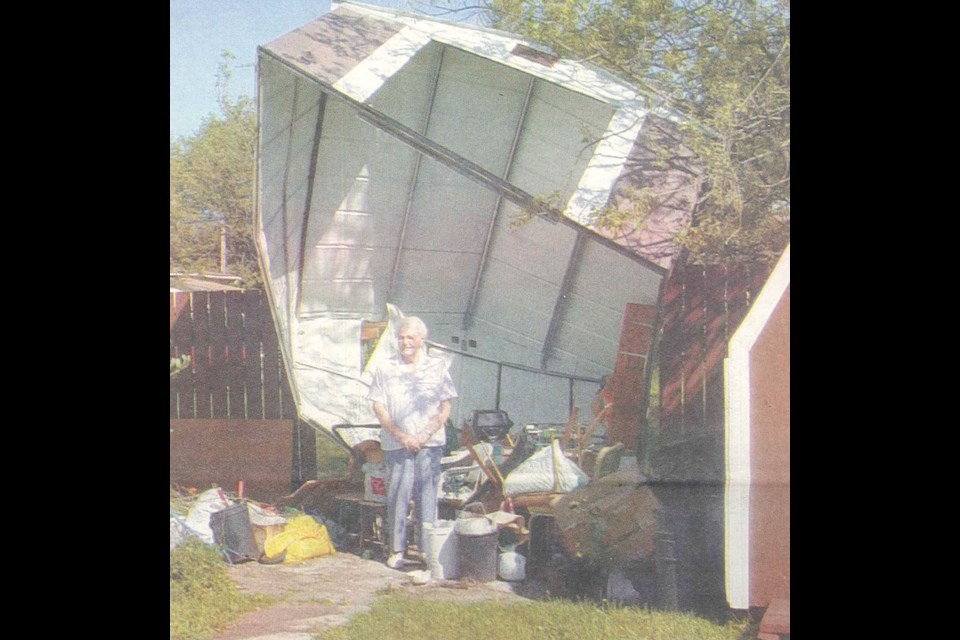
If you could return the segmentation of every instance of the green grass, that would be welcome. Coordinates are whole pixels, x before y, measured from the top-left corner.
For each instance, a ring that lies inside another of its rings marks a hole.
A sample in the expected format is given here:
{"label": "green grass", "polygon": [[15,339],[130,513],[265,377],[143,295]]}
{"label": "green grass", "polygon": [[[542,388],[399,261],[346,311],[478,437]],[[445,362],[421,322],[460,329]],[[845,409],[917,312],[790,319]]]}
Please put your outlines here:
{"label": "green grass", "polygon": [[273,599],[260,595],[252,596],[239,593],[236,586],[227,574],[223,557],[217,549],[190,537],[171,552],[170,565],[170,640],[205,640],[243,613],[270,603]]}
{"label": "green grass", "polygon": [[341,446],[337,444],[329,437],[318,430],[316,436],[317,479],[322,479],[342,477],[346,472],[350,459],[350,454]]}
{"label": "green grass", "polygon": [[504,604],[489,601],[469,604],[433,601],[401,595],[383,595],[375,601],[370,611],[354,618],[345,626],[332,629],[321,635],[314,636],[315,640],[384,640],[388,638],[414,638],[418,640],[446,640],[453,638],[472,640],[735,640],[744,636],[749,621],[732,622],[722,625],[689,614],[651,611],[639,608],[557,600],[524,604]]}

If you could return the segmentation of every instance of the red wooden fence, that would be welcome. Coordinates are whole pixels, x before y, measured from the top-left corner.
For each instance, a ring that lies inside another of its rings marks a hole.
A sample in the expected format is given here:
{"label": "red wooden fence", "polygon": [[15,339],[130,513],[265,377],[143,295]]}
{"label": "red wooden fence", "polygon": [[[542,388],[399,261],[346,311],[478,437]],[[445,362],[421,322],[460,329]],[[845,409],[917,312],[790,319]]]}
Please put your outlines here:
{"label": "red wooden fence", "polygon": [[[261,500],[282,494],[317,476],[316,432],[297,418],[293,397],[282,364],[277,337],[266,297],[258,291],[170,293],[170,356],[191,355],[191,366],[170,380],[171,456],[171,480],[180,483],[195,483],[235,486],[237,478],[246,478]],[[263,465],[263,473],[249,471]]]}
{"label": "red wooden fence", "polygon": [[724,386],[722,364],[730,338],[744,318],[752,300],[759,292],[770,272],[770,267],[679,265],[671,275],[664,292],[663,329],[660,346],[660,428],[665,440],[675,440],[710,432],[722,431],[724,423]]}
{"label": "red wooden fence", "polygon": [[297,419],[294,402],[283,368],[276,334],[267,301],[260,291],[170,293],[171,325],[170,358],[190,354],[191,366],[170,380],[170,419]]}

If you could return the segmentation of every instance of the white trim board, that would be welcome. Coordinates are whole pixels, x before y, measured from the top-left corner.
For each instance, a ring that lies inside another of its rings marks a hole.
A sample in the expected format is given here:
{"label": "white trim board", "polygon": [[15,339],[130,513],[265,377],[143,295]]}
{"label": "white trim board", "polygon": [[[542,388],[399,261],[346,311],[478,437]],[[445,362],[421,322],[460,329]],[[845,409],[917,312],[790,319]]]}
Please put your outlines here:
{"label": "white trim board", "polygon": [[750,541],[751,425],[750,352],[780,301],[790,281],[790,248],[789,244],[741,324],[730,340],[728,347],[728,356],[724,361],[725,397],[725,418],[726,424],[724,533],[725,541],[725,584],[728,603],[732,609],[749,609],[750,589]]}

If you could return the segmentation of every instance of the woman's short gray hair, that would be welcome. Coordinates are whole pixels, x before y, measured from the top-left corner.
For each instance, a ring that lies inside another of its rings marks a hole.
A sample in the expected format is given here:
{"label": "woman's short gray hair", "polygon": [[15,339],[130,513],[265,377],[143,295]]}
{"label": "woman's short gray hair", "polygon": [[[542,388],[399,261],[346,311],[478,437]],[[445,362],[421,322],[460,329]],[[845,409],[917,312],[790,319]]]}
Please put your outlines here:
{"label": "woman's short gray hair", "polygon": [[428,335],[428,330],[426,325],[418,316],[407,316],[401,320],[397,327],[397,333],[398,333],[405,328],[412,328],[421,338],[426,339]]}

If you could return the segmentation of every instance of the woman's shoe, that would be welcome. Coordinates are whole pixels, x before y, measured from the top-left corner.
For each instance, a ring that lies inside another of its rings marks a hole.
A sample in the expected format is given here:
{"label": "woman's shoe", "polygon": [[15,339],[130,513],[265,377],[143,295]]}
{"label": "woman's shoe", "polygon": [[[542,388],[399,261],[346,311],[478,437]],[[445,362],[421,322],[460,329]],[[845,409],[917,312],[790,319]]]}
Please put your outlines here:
{"label": "woman's shoe", "polygon": [[404,552],[398,552],[389,555],[386,561],[386,565],[390,568],[394,569],[398,569],[402,566],[404,558]]}

